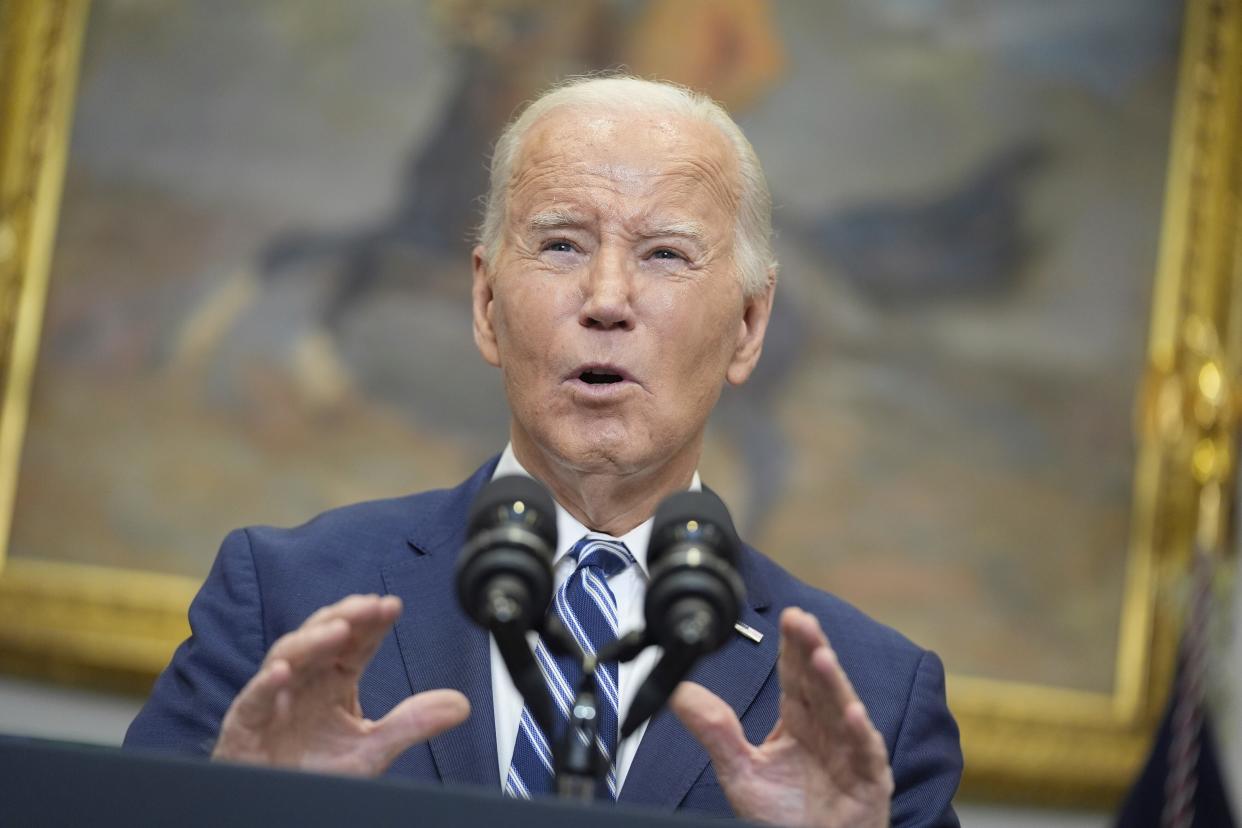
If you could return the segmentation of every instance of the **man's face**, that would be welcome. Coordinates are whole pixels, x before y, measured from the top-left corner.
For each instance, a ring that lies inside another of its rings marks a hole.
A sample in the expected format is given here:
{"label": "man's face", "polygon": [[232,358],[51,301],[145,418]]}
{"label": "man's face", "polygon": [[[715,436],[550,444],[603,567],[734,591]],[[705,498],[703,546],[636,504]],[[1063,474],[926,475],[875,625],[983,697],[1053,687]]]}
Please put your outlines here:
{"label": "man's face", "polygon": [[502,243],[495,261],[488,261],[482,247],[474,251],[474,312],[476,341],[485,359],[501,368],[512,415],[515,449],[542,451],[547,460],[583,473],[630,474],[658,467],[677,458],[697,460],[706,421],[725,381],[744,382],[757,361],[770,306],[771,290],[744,300],[734,264],[734,228],[737,209],[737,163],[722,134],[713,126],[671,114],[565,108],[546,114],[528,132],[515,164]]}

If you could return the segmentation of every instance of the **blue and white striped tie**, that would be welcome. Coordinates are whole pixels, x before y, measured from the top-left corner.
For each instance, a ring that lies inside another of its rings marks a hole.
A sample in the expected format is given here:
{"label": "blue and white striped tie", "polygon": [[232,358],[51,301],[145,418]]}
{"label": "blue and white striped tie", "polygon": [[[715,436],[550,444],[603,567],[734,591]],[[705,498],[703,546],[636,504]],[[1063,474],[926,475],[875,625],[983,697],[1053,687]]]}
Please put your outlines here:
{"label": "blue and white striped tie", "polygon": [[[625,544],[612,538],[588,535],[576,543],[569,554],[576,562],[576,569],[554,595],[553,610],[584,651],[593,654],[619,636],[616,600],[607,580],[635,561]],[[552,792],[554,787],[553,751],[528,708],[524,706],[505,787],[507,795],[524,798]],[[618,789],[615,762],[619,709],[618,663],[614,660],[598,665],[595,673],[598,699],[598,739],[611,764],[607,777],[597,788],[595,798],[616,800]],[[569,720],[570,709],[583,674],[580,664],[568,656],[553,656],[540,639],[534,651],[549,688],[557,714],[558,732],[551,736],[557,740]]]}

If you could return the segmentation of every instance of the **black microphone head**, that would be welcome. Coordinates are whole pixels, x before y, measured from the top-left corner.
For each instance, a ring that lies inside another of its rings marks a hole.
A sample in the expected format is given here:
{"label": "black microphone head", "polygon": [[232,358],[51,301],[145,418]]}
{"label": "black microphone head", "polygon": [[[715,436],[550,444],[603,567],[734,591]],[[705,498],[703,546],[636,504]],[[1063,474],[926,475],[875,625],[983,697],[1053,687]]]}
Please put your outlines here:
{"label": "black microphone head", "polygon": [[740,614],[744,598],[744,586],[735,569],[741,553],[741,545],[726,507],[719,497],[708,491],[678,493],[664,500],[656,511],[648,553],[649,586],[644,600],[644,612],[647,628],[666,651],[687,647],[701,654],[711,651],[724,644]]}
{"label": "black microphone head", "polygon": [[505,476],[493,480],[479,492],[469,510],[466,542],[458,562],[457,585],[459,600],[464,610],[480,625],[493,629],[533,629],[546,614],[553,588],[552,561],[558,541],[555,506],[549,492],[535,479],[522,476]]}
{"label": "black microphone head", "polygon": [[656,510],[648,552],[648,568],[652,568],[662,556],[681,542],[692,542],[705,545],[732,566],[736,566],[740,556],[741,544],[727,508],[721,499],[710,490],[679,492],[665,499]]}
{"label": "black microphone head", "polygon": [[621,729],[622,738],[628,737],[644,721],[656,712],[699,659],[728,642],[745,600],[745,587],[736,570],[742,548],[728,511],[721,499],[710,491],[677,493],[664,500],[656,510],[648,550],[649,584],[644,598],[645,639],[665,648],[660,660],[637,691]]}
{"label": "black microphone head", "polygon": [[554,501],[546,488],[535,479],[520,475],[507,475],[494,479],[482,488],[471,504],[467,521],[467,536],[472,537],[480,532],[509,524],[523,525],[540,537],[549,547],[555,550],[557,539],[557,527]]}

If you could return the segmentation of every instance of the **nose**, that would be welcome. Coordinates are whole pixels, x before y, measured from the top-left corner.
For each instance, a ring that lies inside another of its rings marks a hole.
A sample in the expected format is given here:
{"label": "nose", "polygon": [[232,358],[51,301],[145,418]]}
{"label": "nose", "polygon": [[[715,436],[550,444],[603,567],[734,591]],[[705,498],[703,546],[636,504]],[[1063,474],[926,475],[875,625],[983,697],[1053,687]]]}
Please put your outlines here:
{"label": "nose", "polygon": [[623,254],[605,247],[597,253],[583,277],[583,299],[580,315],[580,323],[583,327],[605,330],[631,330],[634,325],[634,315],[631,301],[634,279]]}

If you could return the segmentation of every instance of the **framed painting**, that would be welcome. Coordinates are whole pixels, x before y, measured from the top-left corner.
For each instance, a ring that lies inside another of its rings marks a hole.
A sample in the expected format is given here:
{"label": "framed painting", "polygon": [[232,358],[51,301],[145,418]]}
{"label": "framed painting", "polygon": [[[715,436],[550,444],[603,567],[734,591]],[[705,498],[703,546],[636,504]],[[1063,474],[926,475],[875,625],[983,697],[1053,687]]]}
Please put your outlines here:
{"label": "framed painting", "polygon": [[1224,549],[1234,488],[1238,366],[1242,353],[1242,0],[1135,5],[1117,0],[959,4],[937,0],[541,2],[534,0],[209,3],[165,0],[0,0],[0,538],[0,670],[142,691],[187,632],[185,610],[223,536],[238,524],[294,525],[333,505],[454,484],[504,445],[507,416],[498,379],[472,351],[468,256],[489,145],[519,104],[564,74],[618,67],[703,88],[734,111],[765,165],[774,193],[781,274],[773,323],[756,377],[723,397],[710,426],[701,474],[728,501],[745,536],[805,580],[838,594],[942,655],[967,757],[965,796],[1063,803],[1110,803],[1138,767],[1171,681],[1189,551]]}

